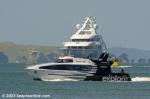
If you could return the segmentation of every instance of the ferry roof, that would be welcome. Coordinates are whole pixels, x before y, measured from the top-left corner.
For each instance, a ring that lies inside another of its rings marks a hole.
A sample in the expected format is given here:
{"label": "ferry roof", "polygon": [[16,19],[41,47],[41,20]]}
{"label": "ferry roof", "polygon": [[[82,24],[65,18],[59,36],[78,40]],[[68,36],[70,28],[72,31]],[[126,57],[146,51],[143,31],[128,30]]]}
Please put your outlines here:
{"label": "ferry roof", "polygon": [[66,56],[62,57],[57,58],[59,59],[73,59],[75,57],[71,56]]}

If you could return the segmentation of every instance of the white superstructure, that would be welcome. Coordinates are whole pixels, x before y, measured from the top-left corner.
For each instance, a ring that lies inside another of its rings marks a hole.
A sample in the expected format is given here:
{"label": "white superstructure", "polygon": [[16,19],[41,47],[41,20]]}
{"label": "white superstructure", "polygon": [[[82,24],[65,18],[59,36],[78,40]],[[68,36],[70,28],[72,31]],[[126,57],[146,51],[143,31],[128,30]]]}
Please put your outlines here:
{"label": "white superstructure", "polygon": [[93,18],[91,17],[86,17],[84,22],[82,23],[84,24],[77,24],[76,27],[76,33],[75,33],[70,37],[71,41],[70,42],[66,42],[64,43],[64,47],[63,49],[65,57],[67,55],[71,55],[75,57],[85,58],[89,57],[94,58],[98,58],[103,51],[106,51],[106,46],[100,34],[97,33],[97,29],[98,27],[96,23],[95,23]]}

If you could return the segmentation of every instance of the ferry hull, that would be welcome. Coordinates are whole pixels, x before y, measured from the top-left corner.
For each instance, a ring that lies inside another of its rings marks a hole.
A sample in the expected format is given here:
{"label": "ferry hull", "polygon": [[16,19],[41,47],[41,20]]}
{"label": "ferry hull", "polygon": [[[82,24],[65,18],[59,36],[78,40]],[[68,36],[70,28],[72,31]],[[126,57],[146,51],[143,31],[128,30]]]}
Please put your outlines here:
{"label": "ferry hull", "polygon": [[85,80],[86,81],[131,81],[131,79],[129,75],[130,74],[124,73],[125,74],[119,73],[112,73],[108,75],[98,76],[99,75],[95,76],[87,76]]}
{"label": "ferry hull", "polygon": [[65,71],[59,70],[37,70],[39,69],[35,70],[36,69],[32,70],[34,69],[30,70],[32,69],[28,70],[27,70],[29,75],[34,79],[32,80],[37,80],[42,81],[43,80],[47,80],[51,81],[52,79],[52,81],[57,79],[61,80],[65,80],[67,79],[70,80],[68,79],[76,80],[80,80],[78,81],[83,80],[87,77],[88,72],[83,71],[85,72],[79,71],[69,71],[63,70]]}
{"label": "ferry hull", "polygon": [[73,71],[64,71],[60,70],[62,71],[58,70],[37,70],[39,69],[35,70],[31,69],[29,71],[28,69],[28,73],[33,79],[34,80],[39,80],[37,81],[47,80],[52,81],[57,79],[62,80],[71,80],[86,81],[131,81],[131,79],[129,75],[130,74],[124,73],[125,74],[119,73],[112,73],[108,75],[98,76],[100,75],[89,75],[89,72],[85,72]]}

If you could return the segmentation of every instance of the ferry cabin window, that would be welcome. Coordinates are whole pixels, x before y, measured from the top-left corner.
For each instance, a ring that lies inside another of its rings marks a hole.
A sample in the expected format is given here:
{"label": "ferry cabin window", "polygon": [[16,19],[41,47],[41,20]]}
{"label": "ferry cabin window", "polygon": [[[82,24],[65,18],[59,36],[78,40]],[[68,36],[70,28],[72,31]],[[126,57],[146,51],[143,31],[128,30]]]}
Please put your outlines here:
{"label": "ferry cabin window", "polygon": [[86,66],[82,65],[54,65],[52,66],[44,66],[39,68],[42,69],[46,69],[59,70],[73,70],[82,71],[86,71],[91,70],[91,66],[89,65],[84,65]]}
{"label": "ferry cabin window", "polygon": [[73,62],[73,59],[58,59],[57,62],[60,63],[68,63]]}

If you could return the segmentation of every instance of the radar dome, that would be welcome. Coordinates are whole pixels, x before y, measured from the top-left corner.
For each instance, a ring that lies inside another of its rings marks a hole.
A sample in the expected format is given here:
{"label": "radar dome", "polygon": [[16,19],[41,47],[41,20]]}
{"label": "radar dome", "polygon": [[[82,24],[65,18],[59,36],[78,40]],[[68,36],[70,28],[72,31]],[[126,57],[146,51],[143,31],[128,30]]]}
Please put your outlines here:
{"label": "radar dome", "polygon": [[95,29],[98,27],[97,24],[94,24],[93,27]]}
{"label": "radar dome", "polygon": [[81,28],[80,24],[77,24],[76,27],[76,29],[80,29]]}

